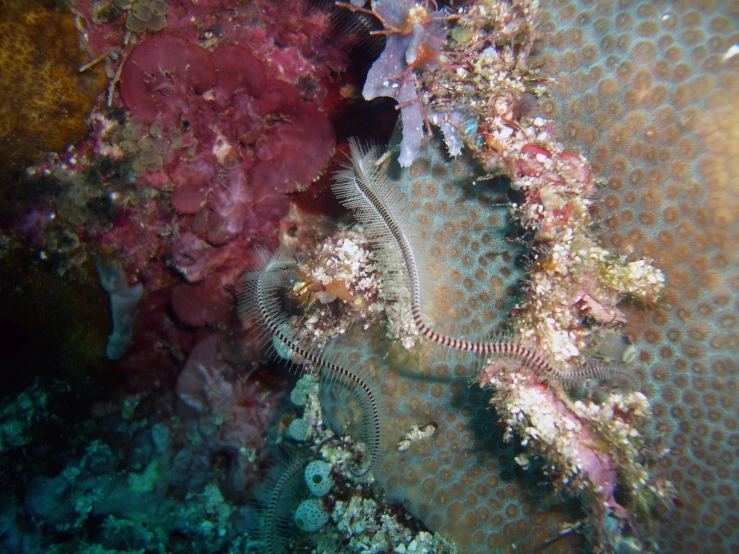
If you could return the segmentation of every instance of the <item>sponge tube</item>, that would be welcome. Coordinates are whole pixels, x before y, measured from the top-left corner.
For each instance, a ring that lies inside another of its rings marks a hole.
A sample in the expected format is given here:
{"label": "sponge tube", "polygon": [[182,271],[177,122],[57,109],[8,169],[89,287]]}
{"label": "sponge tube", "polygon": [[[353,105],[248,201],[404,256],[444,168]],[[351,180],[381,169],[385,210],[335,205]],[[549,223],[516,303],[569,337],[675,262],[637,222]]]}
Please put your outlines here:
{"label": "sponge tube", "polygon": [[108,343],[106,349],[106,357],[112,360],[121,359],[125,354],[131,341],[137,306],[143,295],[143,288],[140,283],[130,288],[125,274],[119,262],[104,260],[100,255],[93,255],[96,264],[101,285],[110,295],[111,308],[113,323],[113,332],[108,337]]}

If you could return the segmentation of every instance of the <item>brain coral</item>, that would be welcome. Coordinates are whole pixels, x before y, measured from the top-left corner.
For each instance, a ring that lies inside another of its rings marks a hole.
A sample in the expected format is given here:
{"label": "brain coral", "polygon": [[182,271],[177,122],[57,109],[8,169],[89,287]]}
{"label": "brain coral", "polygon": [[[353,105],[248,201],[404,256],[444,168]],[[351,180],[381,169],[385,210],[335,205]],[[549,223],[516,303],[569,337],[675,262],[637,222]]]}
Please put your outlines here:
{"label": "brain coral", "polygon": [[52,10],[50,6],[53,2],[10,0],[0,3],[0,161],[0,173],[6,173],[30,163],[40,151],[59,151],[83,137],[88,129],[85,119],[91,109],[97,94],[103,88],[104,78],[101,68],[92,68],[80,74],[79,67],[89,60],[78,46],[78,34],[72,12]]}
{"label": "brain coral", "polygon": [[655,429],[672,452],[660,462],[659,472],[677,486],[678,498],[668,509],[660,532],[661,550],[668,552],[731,552],[739,546],[739,416],[737,351],[739,347],[739,275],[736,245],[739,238],[739,58],[729,48],[739,43],[739,3],[707,0],[693,2],[569,1],[542,1],[540,64],[559,83],[540,108],[557,122],[563,142],[584,152],[605,182],[598,208],[602,222],[601,239],[607,247],[652,258],[666,276],[668,288],[663,309],[648,312],[626,307],[631,325],[627,331],[638,347],[648,377],[645,391],[653,403]]}

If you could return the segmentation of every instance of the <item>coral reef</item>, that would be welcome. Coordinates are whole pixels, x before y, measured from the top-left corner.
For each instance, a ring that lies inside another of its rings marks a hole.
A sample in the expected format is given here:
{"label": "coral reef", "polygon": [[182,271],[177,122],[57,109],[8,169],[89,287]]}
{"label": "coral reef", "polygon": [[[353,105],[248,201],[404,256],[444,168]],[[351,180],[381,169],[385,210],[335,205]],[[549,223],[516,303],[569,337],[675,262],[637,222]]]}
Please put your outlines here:
{"label": "coral reef", "polygon": [[[214,6],[169,2],[167,33],[148,31],[132,34],[124,27],[129,15],[139,16],[159,2],[74,4],[77,27],[73,32],[91,58],[82,74],[102,69],[109,80],[108,95],[99,101],[91,116],[92,134],[88,139],[58,155],[49,155],[27,171],[23,183],[11,190],[12,200],[4,204],[9,245],[28,240],[42,262],[66,278],[92,284],[95,277],[89,259],[101,248],[119,252],[123,271],[147,289],[147,301],[141,310],[142,338],[117,367],[123,372],[138,373],[135,388],[173,380],[169,374],[185,361],[197,328],[228,327],[232,305],[227,293],[250,262],[252,242],[274,244],[280,231],[280,219],[289,213],[293,193],[310,188],[326,167],[335,144],[334,132],[322,104],[333,85],[321,80],[345,66],[344,58],[329,41],[330,27],[327,13],[305,3],[294,16],[274,24],[276,6],[270,2],[255,10],[234,10],[225,22]],[[147,378],[139,369],[148,363],[156,368]],[[159,77],[153,84],[144,69]],[[171,300],[174,311],[165,312]],[[181,276],[170,272],[176,266]]]}
{"label": "coral reef", "polygon": [[50,426],[50,422],[61,424],[61,420],[56,416],[50,408],[50,402],[69,392],[69,387],[60,382],[55,382],[48,386],[42,386],[41,382],[36,382],[30,387],[17,395],[13,402],[5,404],[0,415],[0,453],[6,454],[15,450],[27,447],[40,437],[42,428]]}
{"label": "coral reef", "polygon": [[[18,483],[21,474],[31,478],[21,486],[11,485],[3,491],[3,512],[0,534],[4,548],[11,552],[137,552],[160,549],[165,543],[169,552],[210,552],[215,548],[223,552],[244,552],[251,546],[244,533],[253,531],[249,521],[254,519],[254,510],[238,499],[243,493],[243,479],[232,465],[231,452],[221,445],[205,444],[194,434],[183,435],[183,422],[167,409],[166,403],[148,403],[141,398],[130,397],[115,410],[99,410],[93,425],[73,417],[62,406],[78,401],[66,386],[39,382],[2,409],[3,454],[0,469],[5,483]],[[9,425],[21,419],[28,421],[24,431],[18,425],[10,435]],[[262,416],[269,420],[270,407],[263,401],[260,408]],[[72,441],[59,441],[65,434],[75,437]],[[48,455],[50,445],[55,453],[52,460]],[[219,426],[214,414],[210,426]]]}
{"label": "coral reef", "polygon": [[[270,0],[111,0],[66,2],[10,0],[0,7],[6,78],[5,175],[0,197],[0,260],[5,265],[0,330],[6,342],[0,403],[1,547],[11,552],[584,552],[731,552],[737,548],[736,253],[737,6],[729,2],[472,0],[461,2]],[[115,323],[105,359],[110,302]],[[104,74],[109,89],[94,100]],[[331,176],[346,152],[345,168]]]}
{"label": "coral reef", "polygon": [[[308,185],[322,172],[334,147],[334,137],[329,121],[320,111],[300,98],[295,89],[283,81],[267,78],[262,63],[244,48],[234,45],[221,45],[211,53],[174,35],[162,34],[144,41],[131,52],[122,66],[120,78],[122,98],[128,109],[146,125],[159,125],[159,135],[166,137],[162,147],[163,163],[157,155],[150,158],[161,168],[164,163],[169,183],[160,185],[171,189],[172,206],[182,214],[193,215],[193,231],[203,233],[210,244],[220,246],[245,233],[253,236],[258,228],[287,214],[288,204],[284,194]],[[196,282],[207,276],[184,264],[181,269],[188,280]],[[300,157],[292,154],[299,148],[305,152]],[[156,143],[145,150],[156,152]],[[204,97],[205,91],[212,91],[212,96]],[[166,152],[167,141],[172,147]]]}
{"label": "coral reef", "polygon": [[[264,456],[271,411],[280,401],[280,394],[273,394],[257,382],[248,382],[248,376],[239,375],[232,366],[220,357],[219,345],[223,339],[221,334],[215,333],[199,341],[193,348],[178,377],[175,389],[178,399],[189,409],[183,410],[182,419],[194,450],[201,449],[205,452],[224,452],[230,459],[232,487],[237,491],[242,491],[252,485]],[[195,468],[202,463],[196,458],[189,460],[182,455],[177,461],[184,466],[192,464]]]}
{"label": "coral reef", "polygon": [[[254,338],[234,322],[232,289],[252,258],[252,243],[275,244],[280,233],[297,227],[296,237],[312,231],[291,208],[295,193],[307,192],[326,169],[337,140],[329,116],[341,109],[337,73],[346,69],[346,57],[336,42],[328,11],[310,2],[291,2],[289,11],[271,0],[249,3],[116,1],[71,2],[72,13],[29,9],[44,20],[40,39],[62,26],[63,32],[43,56],[60,55],[58,85],[67,86],[66,71],[83,80],[104,74],[108,82],[108,94],[99,96],[86,123],[97,90],[79,119],[91,135],[74,145],[61,144],[60,151],[18,161],[23,177],[2,191],[2,261],[16,278],[6,281],[2,328],[20,333],[18,364],[26,362],[25,349],[35,345],[33,367],[47,367],[48,374],[68,377],[71,390],[80,392],[76,415],[92,429],[119,416],[116,432],[80,432],[69,453],[56,444],[58,465],[18,464],[13,482],[25,483],[7,492],[1,533],[11,551],[92,551],[96,548],[134,550],[163,547],[173,552],[189,541],[206,551],[246,551],[250,529],[247,495],[266,463],[268,439],[284,378],[256,370],[259,357]],[[101,292],[92,258],[96,252],[115,252],[117,264],[111,275],[138,283],[131,291],[147,290],[138,306],[136,333],[125,354],[105,361],[108,298]],[[79,466],[83,441],[94,436],[115,451],[110,467],[101,471]],[[18,442],[13,454],[43,450],[43,440]],[[10,46],[16,36],[29,46],[23,24],[3,35]],[[20,17],[22,3],[5,3],[10,16],[4,28]],[[58,486],[24,486],[42,473]],[[79,121],[71,110],[60,126],[49,120],[49,132]],[[129,440],[142,448],[134,456],[115,448]],[[143,404],[152,409],[146,422],[132,415]],[[44,100],[43,95],[18,94],[18,99]],[[63,436],[74,435],[81,428],[71,423]],[[47,419],[28,415],[27,422],[41,424]],[[8,395],[29,384],[13,382]],[[8,419],[24,415],[19,410],[6,410]],[[69,461],[71,478],[58,475]],[[47,304],[55,304],[55,317],[47,317]],[[7,429],[27,429],[10,420]],[[150,438],[142,430],[155,421]],[[132,504],[148,498],[143,510]],[[160,455],[149,455],[155,441]],[[280,220],[290,214],[290,229]],[[7,371],[18,368],[14,358]],[[36,81],[45,87],[44,73]]]}

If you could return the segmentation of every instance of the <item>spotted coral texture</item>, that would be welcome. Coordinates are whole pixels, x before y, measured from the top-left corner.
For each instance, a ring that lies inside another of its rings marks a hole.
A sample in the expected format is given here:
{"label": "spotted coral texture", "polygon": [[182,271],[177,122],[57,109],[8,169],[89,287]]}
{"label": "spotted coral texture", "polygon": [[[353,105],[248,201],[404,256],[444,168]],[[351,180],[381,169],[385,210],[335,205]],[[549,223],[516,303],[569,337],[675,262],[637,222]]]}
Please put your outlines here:
{"label": "spotted coral texture", "polygon": [[475,181],[484,172],[465,157],[447,158],[439,138],[435,137],[430,145],[426,144],[411,167],[403,170],[395,161],[388,169],[388,176],[407,196],[407,218],[406,230],[414,239],[422,264],[419,270],[422,283],[423,311],[433,325],[454,336],[485,337],[503,328],[508,313],[514,306],[523,276],[523,260],[526,250],[517,241],[518,229],[509,222],[508,214],[507,181],[498,179]]}
{"label": "spotted coral texture", "polygon": [[[515,443],[506,444],[503,440],[503,428],[497,425],[495,414],[489,404],[489,394],[470,381],[476,363],[471,355],[451,355],[447,359],[436,349],[428,346],[406,350],[400,342],[379,338],[377,327],[365,332],[360,326],[354,326],[338,341],[330,344],[327,351],[333,361],[350,366],[377,390],[376,396],[382,415],[380,457],[374,475],[390,500],[399,502],[434,532],[455,543],[459,553],[478,554],[502,551],[514,542],[522,552],[533,552],[558,535],[559,526],[571,520],[571,516],[555,499],[551,487],[532,470],[524,473],[513,459],[524,451]],[[438,427],[433,436],[413,442],[407,450],[398,453],[398,443],[414,425],[424,425],[435,422]],[[578,537],[571,536],[557,541],[547,552],[575,553],[581,545]],[[328,412],[325,421],[341,421],[343,431],[353,429],[340,414]],[[324,411],[328,405],[322,400]]]}
{"label": "spotted coral texture", "polygon": [[739,345],[739,268],[736,247],[739,231],[739,55],[730,56],[729,47],[739,44],[738,1],[656,1],[543,1],[539,27],[542,39],[538,61],[557,82],[551,96],[540,103],[542,112],[556,121],[564,143],[585,153],[604,182],[597,208],[602,224],[600,236],[605,247],[638,257],[651,257],[667,277],[666,300],[657,311],[625,306],[630,323],[627,332],[637,344],[646,374],[645,391],[653,403],[655,429],[671,452],[660,463],[657,475],[672,481],[679,492],[674,504],[666,508],[659,535],[662,552],[735,552],[739,545],[739,383],[737,360]]}
{"label": "spotted coral texture", "polygon": [[[480,362],[474,355],[446,350],[420,340],[408,351],[399,340],[384,340],[377,328],[366,331],[355,325],[344,337],[328,346],[325,354],[333,361],[355,370],[374,388],[383,419],[379,463],[373,474],[390,498],[398,501],[436,533],[455,543],[459,552],[475,554],[502,551],[515,543],[520,552],[533,552],[558,535],[559,525],[572,520],[536,470],[523,471],[513,459],[524,451],[515,441],[507,444],[489,401],[490,392],[481,390],[474,381]],[[475,168],[465,157],[447,158],[440,140],[434,139],[435,148],[423,148],[411,168],[401,170],[395,161],[387,173],[406,197],[409,212],[404,230],[413,236],[421,266],[424,313],[431,322],[450,333],[481,337],[503,326],[524,271],[516,260],[525,250],[504,240],[513,230],[506,221],[507,205],[497,205],[506,183],[493,181],[474,182]],[[406,451],[398,452],[398,442],[415,426],[433,422],[439,427],[431,437],[414,441]],[[327,422],[342,422],[334,427],[352,433],[346,417],[322,399]],[[558,540],[546,552],[576,552],[581,539],[572,536]],[[347,402],[335,402],[343,411]],[[361,418],[361,412],[355,411],[354,419]]]}
{"label": "spotted coral texture", "polygon": [[91,109],[97,94],[105,84],[101,66],[82,73],[78,68],[89,60],[78,46],[78,34],[72,13],[67,11],[54,11],[48,6],[52,2],[11,0],[0,4],[0,172],[5,173],[32,162],[40,151],[59,151],[83,137],[89,131],[85,120]]}

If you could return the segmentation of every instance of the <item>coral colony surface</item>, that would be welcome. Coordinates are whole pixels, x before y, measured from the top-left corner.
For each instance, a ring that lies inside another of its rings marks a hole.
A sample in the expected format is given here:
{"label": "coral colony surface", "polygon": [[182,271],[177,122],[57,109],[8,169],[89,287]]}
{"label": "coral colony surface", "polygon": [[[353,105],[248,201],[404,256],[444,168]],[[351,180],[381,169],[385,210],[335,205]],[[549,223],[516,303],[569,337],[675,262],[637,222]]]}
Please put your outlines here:
{"label": "coral colony surface", "polygon": [[331,553],[738,552],[739,544],[739,259],[739,3],[719,0],[448,0],[198,0],[10,0],[0,3],[0,158],[0,241],[4,393],[0,401],[0,551],[12,553],[299,552]]}

